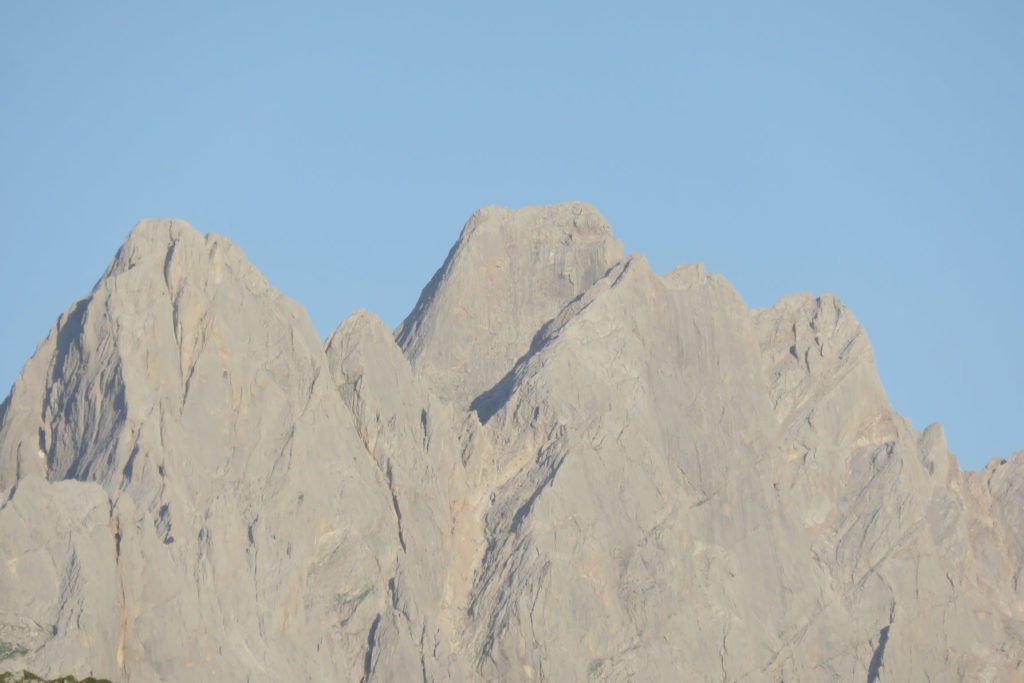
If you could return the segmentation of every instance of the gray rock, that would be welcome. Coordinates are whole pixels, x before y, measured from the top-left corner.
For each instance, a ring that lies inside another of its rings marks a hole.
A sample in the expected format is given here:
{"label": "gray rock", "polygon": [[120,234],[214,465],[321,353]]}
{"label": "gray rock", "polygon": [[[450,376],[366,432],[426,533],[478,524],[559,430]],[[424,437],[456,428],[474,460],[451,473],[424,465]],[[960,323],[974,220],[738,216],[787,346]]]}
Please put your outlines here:
{"label": "gray rock", "polygon": [[595,283],[622,255],[622,246],[612,235],[607,223],[594,208],[582,202],[545,207],[529,207],[516,211],[494,206],[483,207],[470,218],[442,267],[426,287],[412,312],[396,332],[396,339],[417,372],[428,383],[435,394],[464,410],[475,397],[503,376],[529,348],[534,334],[567,303]]}
{"label": "gray rock", "polygon": [[514,210],[487,207],[475,214],[413,311],[393,335],[372,313],[354,313],[321,346],[302,308],[271,288],[226,238],[199,235],[177,220],[138,225],[92,293],[61,316],[0,408],[0,559],[0,668],[134,680],[803,680],[1020,680],[1024,672],[1024,453],[994,461],[982,473],[961,472],[938,424],[918,432],[888,404],[865,331],[834,296],[793,295],[764,310],[750,310],[724,279],[695,264],[656,276],[641,255],[625,257],[602,217],[586,204]]}
{"label": "gray rock", "polygon": [[0,619],[0,655],[6,670],[29,669],[40,675],[56,677],[68,671],[104,677],[114,676],[118,671],[114,647],[120,631],[123,601],[116,559],[116,539],[110,528],[110,502],[101,487],[91,482],[63,481],[51,483],[31,474],[20,480],[0,510],[0,557],[6,562],[0,574],[0,596],[4,596]]}
{"label": "gray rock", "polygon": [[[117,551],[107,559],[119,571],[122,607],[111,638],[81,622],[69,625],[78,637],[107,652],[104,661],[116,661],[115,677],[143,680],[357,677],[363,670],[363,651],[372,623],[387,601],[386,568],[395,565],[397,538],[383,480],[361,442],[333,381],[319,340],[302,309],[271,288],[231,242],[212,235],[205,238],[180,221],[150,221],[137,226],[91,294],[62,316],[16,383],[0,434],[0,484],[9,487],[31,475],[97,482],[109,498],[103,526]],[[54,645],[28,667],[78,674],[77,661],[58,654]],[[39,589],[32,598],[52,610],[66,610],[67,595]]]}

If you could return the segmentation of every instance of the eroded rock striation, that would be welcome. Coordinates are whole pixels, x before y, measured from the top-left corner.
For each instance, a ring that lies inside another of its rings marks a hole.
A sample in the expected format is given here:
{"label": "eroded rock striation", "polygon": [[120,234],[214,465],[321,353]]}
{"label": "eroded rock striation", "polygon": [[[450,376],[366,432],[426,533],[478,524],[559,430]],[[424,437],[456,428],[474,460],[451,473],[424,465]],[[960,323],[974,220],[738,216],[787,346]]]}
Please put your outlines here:
{"label": "eroded rock striation", "polygon": [[393,333],[373,314],[357,311],[321,343],[302,308],[269,286],[232,242],[173,220],[144,221],[135,228],[91,293],[63,314],[27,364],[0,413],[0,671],[148,680],[737,680],[1020,680],[1024,670],[1024,453],[993,461],[983,472],[961,472],[938,424],[918,432],[888,404],[864,329],[834,296],[789,295],[770,308],[750,311],[726,280],[695,263],[656,275],[641,255],[624,256],[605,219],[590,205],[576,203],[514,211],[491,206],[476,212],[408,318]]}

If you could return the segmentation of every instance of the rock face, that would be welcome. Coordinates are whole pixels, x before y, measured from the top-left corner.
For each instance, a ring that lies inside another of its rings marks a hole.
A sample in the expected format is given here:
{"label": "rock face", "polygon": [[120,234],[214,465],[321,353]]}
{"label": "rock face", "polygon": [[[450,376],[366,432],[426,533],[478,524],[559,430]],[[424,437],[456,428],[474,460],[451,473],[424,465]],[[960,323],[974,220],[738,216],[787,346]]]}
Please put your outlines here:
{"label": "rock face", "polygon": [[[396,561],[397,547],[385,481],[361,445],[351,416],[335,387],[320,342],[303,310],[269,287],[234,245],[221,237],[204,238],[180,221],[153,221],[139,224],[92,292],[61,317],[14,386],[0,430],[0,487],[15,490],[0,512],[0,523],[20,530],[2,538],[12,596],[20,592],[35,609],[31,615],[7,598],[2,609],[13,619],[31,619],[49,638],[40,647],[13,632],[6,649],[18,654],[2,666],[50,675],[73,674],[143,680],[318,679],[359,677],[368,633],[386,601],[386,573]],[[36,538],[49,552],[41,556],[35,544],[18,537]]]}
{"label": "rock face", "polygon": [[593,207],[578,203],[516,211],[487,206],[473,215],[444,264],[394,335],[372,313],[356,312],[321,344],[301,307],[271,288],[227,239],[200,235],[180,221],[147,221],[137,226],[91,294],[63,314],[26,366],[0,414],[0,669],[133,680],[868,680],[1020,680],[1024,672],[1024,452],[975,473],[960,471],[937,424],[917,433],[887,402],[864,330],[834,296],[790,295],[770,309],[750,310],[725,280],[696,264],[655,275],[641,256],[627,256]]}
{"label": "rock face", "polygon": [[464,409],[473,398],[492,386],[513,363],[530,350],[532,339],[542,325],[553,318],[566,303],[583,293],[622,258],[622,247],[601,215],[588,204],[577,203],[544,207],[530,207],[517,211],[491,206],[479,210],[471,217],[445,262],[423,292],[411,315],[399,327],[394,337],[416,371],[430,385],[434,394]]}

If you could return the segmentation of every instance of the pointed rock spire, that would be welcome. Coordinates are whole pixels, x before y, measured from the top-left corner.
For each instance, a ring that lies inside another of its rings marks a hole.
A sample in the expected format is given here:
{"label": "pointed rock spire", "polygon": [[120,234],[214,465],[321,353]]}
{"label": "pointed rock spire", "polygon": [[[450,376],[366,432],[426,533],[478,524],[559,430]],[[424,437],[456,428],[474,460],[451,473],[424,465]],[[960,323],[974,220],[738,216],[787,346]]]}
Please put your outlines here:
{"label": "pointed rock spire", "polygon": [[585,291],[622,257],[622,244],[614,238],[607,223],[591,205],[577,202],[546,207],[528,207],[516,211],[494,206],[483,207],[470,218],[443,266],[428,284],[412,312],[396,332],[396,339],[417,372],[429,382],[438,396],[466,409],[475,397],[492,386],[529,350],[534,334],[567,303]]}

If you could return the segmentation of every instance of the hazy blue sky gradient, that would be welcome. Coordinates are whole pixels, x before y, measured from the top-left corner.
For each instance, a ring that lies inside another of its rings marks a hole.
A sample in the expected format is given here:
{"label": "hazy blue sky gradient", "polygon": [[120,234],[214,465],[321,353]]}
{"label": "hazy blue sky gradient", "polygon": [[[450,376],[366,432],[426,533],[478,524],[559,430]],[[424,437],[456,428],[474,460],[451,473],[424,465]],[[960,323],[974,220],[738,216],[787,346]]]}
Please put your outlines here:
{"label": "hazy blue sky gradient", "polygon": [[890,401],[919,428],[940,420],[963,467],[975,468],[1024,447],[1024,319],[1022,315],[1024,228],[1024,4],[1018,2],[704,3],[443,3],[439,4],[6,2],[0,27],[0,393],[4,393],[60,312],[91,289],[131,227],[142,217],[183,217],[198,229],[230,236],[277,288],[305,305],[322,336],[358,307],[372,310],[394,327],[407,313],[475,208],[492,203],[515,207],[584,199],[599,208],[627,249],[645,254],[657,272],[697,260],[727,277],[751,306],[769,306],[785,293],[833,291],[867,328]]}

